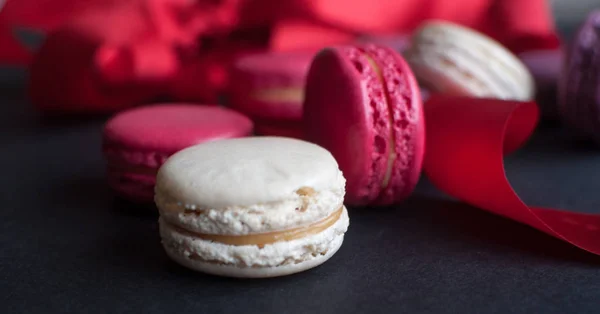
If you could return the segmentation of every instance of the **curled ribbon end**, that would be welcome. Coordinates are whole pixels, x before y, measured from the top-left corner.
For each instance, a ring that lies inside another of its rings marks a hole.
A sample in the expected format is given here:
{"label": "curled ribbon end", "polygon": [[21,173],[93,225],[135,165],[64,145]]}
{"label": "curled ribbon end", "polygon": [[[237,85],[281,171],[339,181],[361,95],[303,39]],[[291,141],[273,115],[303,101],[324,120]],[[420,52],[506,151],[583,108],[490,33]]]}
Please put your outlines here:
{"label": "curled ribbon end", "polygon": [[435,95],[425,105],[428,137],[424,167],[429,178],[439,189],[460,200],[498,215],[526,224],[589,252],[600,254],[600,216],[552,209],[529,208],[519,197],[510,185],[504,170],[503,155],[512,152],[523,145],[534,131],[539,118],[539,109],[535,102],[525,102],[443,96]]}

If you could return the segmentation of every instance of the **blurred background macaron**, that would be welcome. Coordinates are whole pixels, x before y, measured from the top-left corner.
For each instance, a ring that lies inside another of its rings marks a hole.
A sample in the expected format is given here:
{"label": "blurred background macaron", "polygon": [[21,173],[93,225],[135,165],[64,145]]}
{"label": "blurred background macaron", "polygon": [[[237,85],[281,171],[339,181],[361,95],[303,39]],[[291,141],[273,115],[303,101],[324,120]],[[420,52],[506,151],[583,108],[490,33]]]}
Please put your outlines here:
{"label": "blurred background macaron", "polygon": [[530,100],[534,98],[535,92],[534,81],[526,66],[511,52],[498,42],[483,34],[471,29],[451,22],[434,20],[426,22],[415,31],[409,48],[406,52],[405,56],[420,83],[433,93],[441,93],[464,96],[519,100]]}
{"label": "blurred background macaron", "polygon": [[302,105],[304,97],[305,80],[311,60],[318,50],[302,50],[300,51],[269,52],[246,55],[237,59],[231,67],[230,83],[227,95],[227,100],[230,107],[251,117],[255,124],[257,134],[264,135],[284,136],[302,138],[301,124],[302,120]]}
{"label": "blurred background macaron", "polygon": [[169,156],[184,148],[204,142],[230,138],[244,137],[252,134],[252,121],[240,113],[223,107],[188,104],[158,104],[135,108],[122,112],[109,120],[105,125],[103,133],[103,153],[107,163],[107,176],[110,187],[120,196],[131,201],[143,203],[151,203],[154,198],[154,189],[156,173]]}
{"label": "blurred background macaron", "polygon": [[600,144],[600,43],[599,39],[600,33],[600,9],[591,12],[580,26],[572,41],[563,65],[559,86],[559,111],[561,120],[567,126],[585,138],[592,139]]}

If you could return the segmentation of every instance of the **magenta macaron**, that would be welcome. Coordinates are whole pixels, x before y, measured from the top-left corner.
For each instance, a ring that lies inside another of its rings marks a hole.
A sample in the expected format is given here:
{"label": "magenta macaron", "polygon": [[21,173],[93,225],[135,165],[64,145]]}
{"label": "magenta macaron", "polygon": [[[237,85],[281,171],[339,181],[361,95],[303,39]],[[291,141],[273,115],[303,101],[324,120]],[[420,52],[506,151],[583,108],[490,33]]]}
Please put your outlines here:
{"label": "magenta macaron", "polygon": [[329,150],[337,160],[347,180],[347,204],[352,205],[387,205],[401,201],[413,191],[420,176],[424,151],[425,133],[422,103],[418,84],[408,65],[400,55],[388,47],[370,44],[362,46],[346,46],[327,48],[319,52],[312,63],[307,79],[304,113],[306,139]]}
{"label": "magenta macaron", "polygon": [[247,115],[253,119],[258,134],[264,135],[302,137],[302,109],[306,76],[313,57],[317,51],[311,50],[302,50],[303,51],[268,52],[245,55],[236,60],[231,67],[231,79],[228,91],[228,99],[230,107]]}
{"label": "magenta macaron", "polygon": [[131,109],[116,115],[105,124],[103,135],[103,153],[107,163],[107,176],[110,187],[123,197],[132,201],[141,202],[152,202],[154,195],[155,176],[158,169],[168,157],[182,149],[204,142],[228,138],[244,137],[251,134],[253,125],[250,119],[232,110],[216,106],[208,106],[188,104],[158,104]]}

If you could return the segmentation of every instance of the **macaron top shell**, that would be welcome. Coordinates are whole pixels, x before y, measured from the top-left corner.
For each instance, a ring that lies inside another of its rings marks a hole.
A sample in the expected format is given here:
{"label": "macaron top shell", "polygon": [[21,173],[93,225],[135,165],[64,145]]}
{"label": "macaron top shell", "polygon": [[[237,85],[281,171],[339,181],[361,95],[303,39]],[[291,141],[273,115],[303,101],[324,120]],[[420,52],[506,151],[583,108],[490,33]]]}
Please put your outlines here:
{"label": "macaron top shell", "polygon": [[158,104],[131,109],[118,114],[106,123],[104,130],[104,148],[121,148],[136,151],[155,151],[170,154],[203,141],[245,136],[251,133],[253,124],[247,117],[232,110],[216,106],[208,106],[188,104]]}
{"label": "macaron top shell", "polygon": [[305,128],[307,139],[327,148],[336,157],[347,180],[347,204],[358,205],[381,203],[390,203],[403,197],[412,190],[419,175],[424,146],[424,135],[423,116],[417,83],[407,65],[400,56],[389,48],[373,45],[326,48],[315,57],[308,75],[305,104]]}
{"label": "macaron top shell", "polygon": [[315,191],[326,190],[344,190],[345,181],[335,159],[327,150],[314,144],[289,138],[277,137],[251,137],[210,142],[187,148],[171,156],[160,169],[158,175],[157,191],[160,191],[186,204],[192,204],[198,208],[219,209],[235,206],[246,206],[284,201],[298,194],[300,189],[309,188]]}

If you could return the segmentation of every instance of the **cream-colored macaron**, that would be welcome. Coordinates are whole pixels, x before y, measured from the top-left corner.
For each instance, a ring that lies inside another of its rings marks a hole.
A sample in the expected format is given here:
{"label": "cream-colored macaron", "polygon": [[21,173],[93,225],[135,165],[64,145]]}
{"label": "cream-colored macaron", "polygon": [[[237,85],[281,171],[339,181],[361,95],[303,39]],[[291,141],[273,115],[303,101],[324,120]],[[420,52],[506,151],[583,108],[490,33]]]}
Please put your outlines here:
{"label": "cream-colored macaron", "polygon": [[411,45],[405,56],[420,83],[425,87],[439,93],[477,97],[485,97],[512,100],[531,100],[534,96],[535,88],[533,78],[524,64],[510,51],[496,41],[474,30],[452,23],[444,21],[427,21],[414,34]]}
{"label": "cream-colored macaron", "polygon": [[221,140],[202,144],[185,149],[171,156],[158,171],[155,193],[155,201],[160,213],[160,232],[163,245],[168,255],[178,263],[192,269],[216,275],[236,277],[274,277],[303,271],[319,265],[328,260],[340,247],[349,224],[348,213],[343,204],[345,192],[345,180],[334,157],[324,148],[301,140],[279,137],[252,137],[246,138]]}

